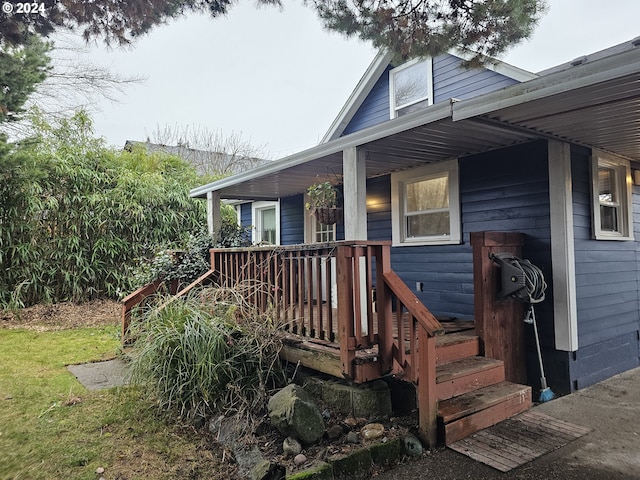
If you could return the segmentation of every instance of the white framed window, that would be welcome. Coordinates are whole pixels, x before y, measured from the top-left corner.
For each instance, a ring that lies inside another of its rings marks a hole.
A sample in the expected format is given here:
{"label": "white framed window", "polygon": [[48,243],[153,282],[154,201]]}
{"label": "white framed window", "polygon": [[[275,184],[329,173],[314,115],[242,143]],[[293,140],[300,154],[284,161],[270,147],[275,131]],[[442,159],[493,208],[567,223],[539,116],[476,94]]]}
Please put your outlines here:
{"label": "white framed window", "polygon": [[259,201],[252,204],[252,222],[253,226],[252,235],[252,242],[256,244],[280,245],[280,208],[279,201]]}
{"label": "white framed window", "polygon": [[433,73],[432,60],[430,59],[419,59],[413,60],[391,70],[389,74],[390,100],[390,115],[392,119],[406,114],[429,105],[433,104]]}
{"label": "white framed window", "polygon": [[408,245],[451,244],[460,243],[461,239],[458,162],[455,160],[416,168],[391,175],[392,227],[392,243],[397,246]]}
{"label": "white framed window", "polygon": [[592,188],[593,194],[592,205],[594,237],[599,240],[633,240],[632,195],[632,184],[630,163],[626,160],[615,157],[602,153],[595,153],[592,157]]}

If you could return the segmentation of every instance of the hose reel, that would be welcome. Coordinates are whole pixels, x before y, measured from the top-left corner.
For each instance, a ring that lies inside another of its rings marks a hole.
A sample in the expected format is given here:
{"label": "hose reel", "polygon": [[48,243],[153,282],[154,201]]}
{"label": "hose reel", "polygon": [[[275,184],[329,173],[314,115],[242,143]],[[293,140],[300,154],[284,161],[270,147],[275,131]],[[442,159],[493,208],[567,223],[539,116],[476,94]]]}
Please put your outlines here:
{"label": "hose reel", "polygon": [[527,260],[523,260],[509,253],[490,253],[489,258],[501,267],[501,289],[497,295],[499,299],[513,298],[529,304],[524,322],[533,326],[534,336],[541,376],[540,380],[541,386],[539,401],[543,403],[556,397],[547,384],[542,357],[539,337],[534,308],[534,304],[542,302],[545,298],[545,291],[547,287],[542,270]]}
{"label": "hose reel", "polygon": [[514,298],[525,303],[534,304],[542,302],[545,298],[545,291],[547,287],[542,270],[538,267],[534,265],[528,260],[521,259],[509,253],[490,253],[489,258],[498,264],[501,268],[501,284],[502,288],[497,295],[499,299]]}

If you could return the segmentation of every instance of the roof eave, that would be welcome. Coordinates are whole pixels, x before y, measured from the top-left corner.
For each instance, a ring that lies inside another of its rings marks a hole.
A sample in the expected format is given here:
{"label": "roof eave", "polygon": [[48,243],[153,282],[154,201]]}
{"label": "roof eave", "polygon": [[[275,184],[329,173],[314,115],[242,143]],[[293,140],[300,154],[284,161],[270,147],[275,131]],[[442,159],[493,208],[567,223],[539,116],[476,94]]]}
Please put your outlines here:
{"label": "roof eave", "polygon": [[336,139],[324,144],[317,145],[306,150],[258,167],[254,169],[213,182],[190,191],[190,197],[195,198],[206,198],[207,192],[218,191],[237,184],[281,171],[317,159],[334,154],[349,148],[359,146],[421,125],[452,117],[451,103],[440,103],[423,110],[419,110],[410,114],[359,131]]}

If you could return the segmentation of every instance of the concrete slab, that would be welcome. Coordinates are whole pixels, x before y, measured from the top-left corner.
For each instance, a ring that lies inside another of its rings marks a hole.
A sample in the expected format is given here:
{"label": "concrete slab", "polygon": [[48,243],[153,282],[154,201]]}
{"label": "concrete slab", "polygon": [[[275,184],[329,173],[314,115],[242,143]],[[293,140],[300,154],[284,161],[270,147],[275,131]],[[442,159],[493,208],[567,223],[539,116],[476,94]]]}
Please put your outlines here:
{"label": "concrete slab", "polygon": [[76,365],[70,365],[66,367],[78,380],[83,386],[89,390],[100,390],[125,385],[127,377],[127,364],[122,360],[117,358],[115,359],[106,361]]}

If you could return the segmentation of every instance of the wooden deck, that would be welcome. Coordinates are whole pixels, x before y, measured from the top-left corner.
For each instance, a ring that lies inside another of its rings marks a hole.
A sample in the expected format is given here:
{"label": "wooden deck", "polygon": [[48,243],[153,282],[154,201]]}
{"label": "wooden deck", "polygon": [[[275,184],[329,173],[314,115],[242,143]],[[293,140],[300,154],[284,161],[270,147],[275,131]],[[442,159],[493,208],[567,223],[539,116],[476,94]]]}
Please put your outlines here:
{"label": "wooden deck", "polygon": [[[423,441],[431,447],[437,444],[438,421],[442,423],[448,443],[527,408],[531,405],[531,387],[505,383],[505,359],[500,350],[518,345],[501,326],[507,317],[515,318],[505,309],[494,311],[492,290],[494,269],[486,249],[501,248],[514,235],[487,233],[480,237],[472,236],[474,251],[474,286],[476,293],[476,317],[480,313],[477,323],[435,317],[390,267],[390,242],[345,241],[325,244],[259,247],[211,250],[211,270],[176,295],[184,295],[197,286],[208,283],[217,288],[245,289],[242,297],[249,307],[269,314],[285,337],[281,356],[287,361],[358,383],[374,380],[388,374],[397,374],[417,385],[419,429]],[[151,285],[131,294],[123,302],[123,340],[125,339],[131,310],[156,288]],[[481,357],[488,345],[497,355],[494,359]],[[480,396],[487,399],[481,407],[471,406],[473,398]]]}

